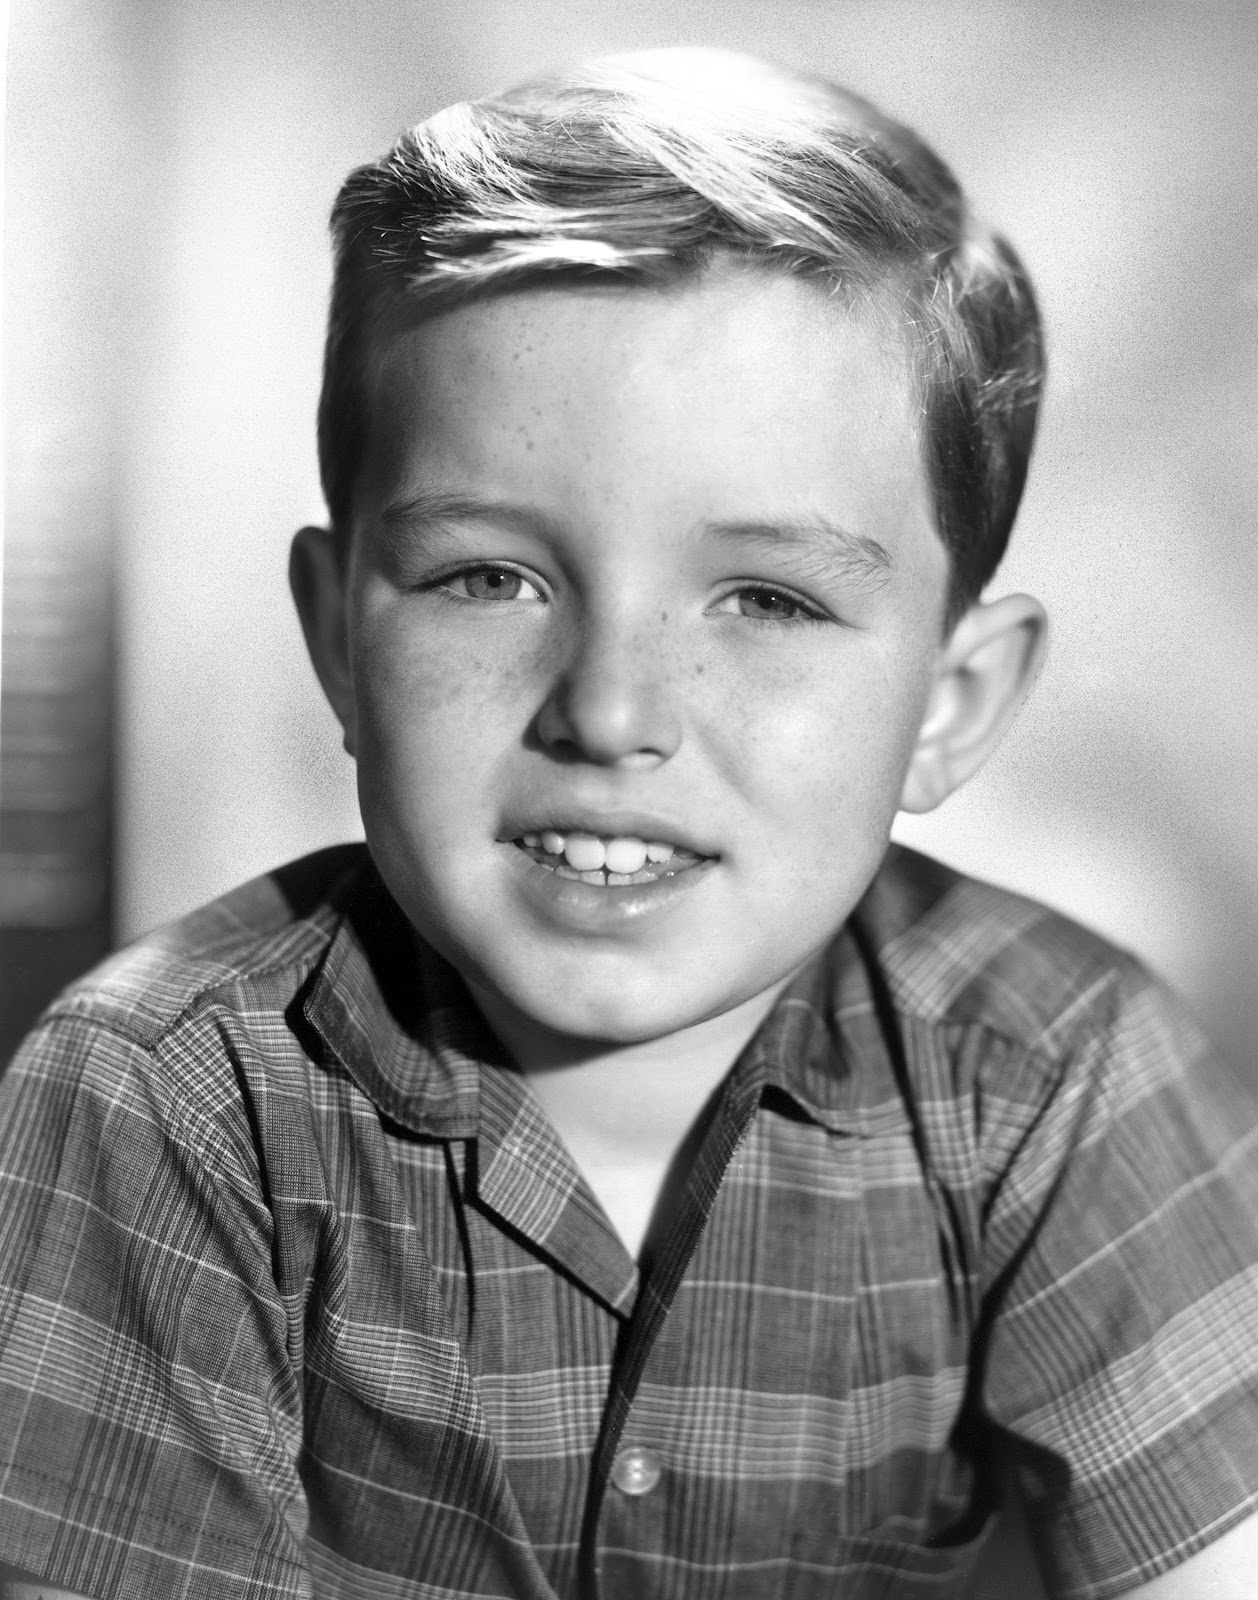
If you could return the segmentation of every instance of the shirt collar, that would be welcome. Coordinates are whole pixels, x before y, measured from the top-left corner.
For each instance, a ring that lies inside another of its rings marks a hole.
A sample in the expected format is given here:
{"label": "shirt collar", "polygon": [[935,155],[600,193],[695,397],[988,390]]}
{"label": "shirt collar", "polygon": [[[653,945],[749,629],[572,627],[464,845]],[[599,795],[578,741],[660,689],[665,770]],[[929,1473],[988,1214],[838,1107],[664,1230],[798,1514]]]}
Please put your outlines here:
{"label": "shirt collar", "polygon": [[637,1295],[638,1273],[565,1147],[475,1007],[455,971],[417,937],[373,870],[367,867],[349,889],[342,917],[304,1005],[304,1016],[330,1052],[363,1091],[394,1123],[422,1136],[475,1142],[470,1181],[478,1200],[562,1266],[621,1316],[629,1314]]}
{"label": "shirt collar", "polygon": [[[481,1127],[480,1077],[482,1065],[511,1067],[503,1048],[480,1017],[456,972],[416,935],[368,860],[349,882],[342,899],[342,916],[304,1004],[304,1014],[320,1039],[368,1097],[392,1119],[420,1136],[474,1138]],[[738,1063],[734,1077],[785,1093],[803,1113],[832,1132],[865,1132],[865,1106],[881,1102],[890,1065],[870,956],[860,937],[845,927],[788,985]]]}
{"label": "shirt collar", "polygon": [[444,1138],[473,1138],[479,1130],[480,1063],[508,1064],[501,1046],[478,1015],[455,971],[416,935],[368,860],[345,888],[340,921],[304,1004],[304,1015],[325,1046],[371,1100],[394,1121],[420,1135]]}

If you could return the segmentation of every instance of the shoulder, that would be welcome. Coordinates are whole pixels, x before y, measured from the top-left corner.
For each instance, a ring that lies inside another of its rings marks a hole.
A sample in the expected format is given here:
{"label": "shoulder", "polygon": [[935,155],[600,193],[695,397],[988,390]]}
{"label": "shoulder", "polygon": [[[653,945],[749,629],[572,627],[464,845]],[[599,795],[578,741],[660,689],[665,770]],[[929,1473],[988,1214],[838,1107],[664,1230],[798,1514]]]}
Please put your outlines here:
{"label": "shoulder", "polygon": [[1016,1161],[1028,1162],[1047,1193],[1061,1164],[1104,1149],[1110,1139],[1144,1139],[1151,1124],[1173,1130],[1184,1150],[1181,1166],[1200,1163],[1186,1152],[1202,1143],[1192,1126],[1208,1116],[1219,1125],[1218,1147],[1224,1124],[1246,1130],[1256,1118],[1252,1093],[1244,1082],[1212,1059],[1209,1044],[1187,1009],[1137,958],[1074,920],[1030,898],[985,883],[912,851],[894,846],[853,919],[853,932],[863,951],[864,981],[872,984],[880,1034],[901,1066],[882,1079],[883,1096],[915,1109],[932,1164],[985,1189],[1007,1177]]}
{"label": "shoulder", "polygon": [[41,1031],[81,1027],[103,1029],[140,1048],[152,1051],[206,1006],[217,1003],[243,1014],[280,1011],[324,954],[340,918],[347,895],[368,863],[365,846],[343,845],[316,852],[255,879],[128,946],[63,991],[40,1019]]}
{"label": "shoulder", "polygon": [[52,1171],[72,1155],[92,1168],[96,1150],[108,1148],[119,1161],[164,1160],[176,1149],[195,1152],[245,1193],[256,1189],[257,1163],[249,1102],[278,1094],[292,1111],[304,1103],[309,1065],[305,1044],[293,1024],[294,1002],[319,968],[370,864],[364,846],[346,846],[320,852],[258,878],[131,945],[69,987],[47,1009],[0,1078],[0,1173],[40,1166]]}
{"label": "shoulder", "polygon": [[893,845],[858,910],[856,919],[897,1014],[930,1029],[978,1029],[1016,1049],[1055,1058],[1076,1053],[1115,1028],[1124,1012],[1161,988],[1137,958],[1069,917],[1033,899],[979,880],[912,850]]}
{"label": "shoulder", "polygon": [[[261,1261],[272,1225],[266,1201],[271,1163],[300,1147],[309,1122],[310,1055],[293,1021],[293,1003],[322,962],[369,861],[363,847],[324,851],[266,875],[141,940],[74,984],[49,1007],[0,1079],[0,1210],[13,1206],[26,1221],[11,1232],[35,1249],[62,1213],[87,1204],[92,1215],[109,1216],[126,1237],[148,1239],[160,1208],[160,1230],[181,1227],[199,1238],[214,1218]],[[294,1168],[314,1183],[314,1169],[303,1157]]]}

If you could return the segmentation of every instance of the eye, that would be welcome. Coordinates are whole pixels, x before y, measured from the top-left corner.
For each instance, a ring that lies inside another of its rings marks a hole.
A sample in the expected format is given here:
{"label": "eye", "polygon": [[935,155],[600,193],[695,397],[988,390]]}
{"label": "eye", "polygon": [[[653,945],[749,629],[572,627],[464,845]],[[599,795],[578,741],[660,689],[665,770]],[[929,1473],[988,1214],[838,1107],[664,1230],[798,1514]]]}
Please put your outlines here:
{"label": "eye", "polygon": [[446,575],[439,580],[439,586],[462,598],[478,602],[505,603],[519,600],[536,601],[544,599],[539,590],[521,574],[510,568],[499,566],[486,565],[460,570]]}
{"label": "eye", "polygon": [[825,621],[820,611],[787,591],[766,585],[748,585],[734,591],[717,604],[716,610],[739,615],[755,620],[777,622]]}

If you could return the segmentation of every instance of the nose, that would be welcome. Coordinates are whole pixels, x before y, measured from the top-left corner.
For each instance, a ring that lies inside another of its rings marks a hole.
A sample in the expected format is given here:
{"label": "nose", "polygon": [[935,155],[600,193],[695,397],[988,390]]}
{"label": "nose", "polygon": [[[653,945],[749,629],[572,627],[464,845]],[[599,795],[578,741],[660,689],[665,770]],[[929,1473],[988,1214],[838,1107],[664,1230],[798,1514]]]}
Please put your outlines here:
{"label": "nose", "polygon": [[561,666],[537,717],[536,730],[541,743],[558,756],[605,766],[635,768],[659,765],[675,753],[681,741],[681,721],[665,641],[653,630],[620,621],[606,620],[585,628]]}

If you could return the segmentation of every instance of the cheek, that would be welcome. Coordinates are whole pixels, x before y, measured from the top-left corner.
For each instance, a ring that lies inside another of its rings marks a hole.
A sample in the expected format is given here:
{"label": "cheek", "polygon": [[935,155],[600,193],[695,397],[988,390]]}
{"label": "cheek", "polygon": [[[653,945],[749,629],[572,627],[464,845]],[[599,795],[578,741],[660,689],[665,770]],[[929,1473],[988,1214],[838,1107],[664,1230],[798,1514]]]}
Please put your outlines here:
{"label": "cheek", "polygon": [[355,642],[354,665],[360,767],[365,763],[383,775],[391,771],[413,782],[436,772],[470,772],[518,741],[535,711],[541,669],[535,654],[506,636],[506,628],[493,637],[489,628],[472,641],[450,629],[419,624],[400,608],[391,608],[363,626]]}
{"label": "cheek", "polygon": [[787,835],[819,845],[852,840],[854,829],[884,830],[894,815],[926,699],[907,663],[885,660],[877,653],[852,650],[836,663],[798,664],[795,669],[760,672],[744,685],[745,716],[737,722],[737,739],[724,741],[724,764],[730,775],[739,770],[740,785],[757,814]]}

